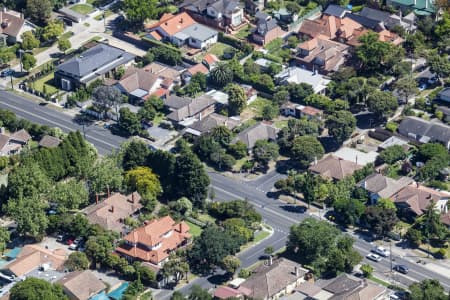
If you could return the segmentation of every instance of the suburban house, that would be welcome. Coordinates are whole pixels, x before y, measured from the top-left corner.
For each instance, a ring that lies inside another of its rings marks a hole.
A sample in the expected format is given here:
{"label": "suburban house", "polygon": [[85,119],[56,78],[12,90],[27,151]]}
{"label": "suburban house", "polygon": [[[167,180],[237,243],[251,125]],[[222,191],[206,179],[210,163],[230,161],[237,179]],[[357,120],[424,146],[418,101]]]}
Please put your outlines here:
{"label": "suburban house", "polygon": [[280,111],[284,116],[290,116],[298,118],[302,118],[304,117],[310,120],[313,119],[320,120],[318,121],[322,120],[323,115],[324,111],[310,106],[308,106],[300,105],[295,103],[289,102],[287,102],[281,106]]}
{"label": "suburban house", "polygon": [[239,1],[233,0],[214,0],[210,1],[198,0],[186,0],[178,7],[183,11],[187,12],[197,21],[206,25],[216,27],[222,30],[230,29],[235,30],[245,23],[244,13],[243,9],[240,5]]}
{"label": "suburban house", "polygon": [[265,7],[265,3],[269,1],[263,0],[245,0],[245,8],[246,12],[250,13],[251,15],[255,15],[263,11]]}
{"label": "suburban house", "polygon": [[370,199],[372,204],[376,204],[376,203],[379,198],[383,198],[387,199],[390,198],[399,191],[412,183],[413,183],[413,179],[408,177],[401,177],[398,179],[394,179],[383,175],[379,173],[375,173],[370,175],[357,184],[364,189],[369,192]]}
{"label": "suburban house", "polygon": [[209,70],[204,64],[200,63],[198,63],[189,68],[185,71],[183,72],[181,76],[184,83],[187,84],[188,84],[194,75],[198,73],[203,73],[201,74],[207,75],[209,74]]}
{"label": "suburban house", "polygon": [[115,86],[124,94],[128,95],[130,102],[134,102],[138,103],[146,100],[147,99],[161,88],[165,89],[167,94],[172,87],[174,83],[170,80],[165,82],[165,78],[163,78],[147,70],[133,67],[129,67],[126,71],[120,80]]}
{"label": "suburban house", "polygon": [[351,11],[346,8],[343,7],[335,4],[330,4],[323,13],[324,15],[333,16],[339,18],[344,18],[345,14]]}
{"label": "suburban house", "polygon": [[221,299],[226,300],[231,298],[234,299],[245,299],[246,294],[240,289],[233,288],[233,287],[226,286],[222,286],[217,288],[214,292],[214,299]]}
{"label": "suburban house", "polygon": [[64,264],[68,258],[68,253],[62,249],[49,250],[36,245],[25,245],[18,254],[15,260],[2,267],[2,272],[7,275],[11,276],[20,277],[40,268],[48,270],[49,269],[57,271],[64,271]]}
{"label": "suburban house", "polygon": [[82,86],[86,86],[93,81],[99,78],[108,78],[113,77],[118,67],[130,65],[134,60],[135,56],[121,49],[105,44],[100,43],[95,46],[87,50],[80,55],[66,61],[56,67],[56,71],[54,74],[54,81],[56,85],[67,91],[74,90]]}
{"label": "suburban house", "polygon": [[247,145],[247,150],[251,151],[255,145],[256,141],[261,140],[275,141],[277,137],[278,130],[271,124],[264,122],[259,123],[246,129],[241,132],[233,139],[232,143],[237,143],[235,142],[240,141]]}
{"label": "suburban house", "polygon": [[442,101],[449,102],[450,102],[450,88],[445,88],[439,92],[437,98]]}
{"label": "suburban house", "polygon": [[402,18],[402,14],[399,15],[391,14],[388,12],[383,11],[367,7],[363,7],[363,8],[359,13],[359,15],[367,18],[381,23],[386,29],[390,30],[397,26],[402,27],[407,32],[412,32],[416,30],[415,21],[416,18],[413,12]]}
{"label": "suburban house", "polygon": [[252,31],[251,39],[256,43],[260,45],[265,45],[270,42],[277,38],[283,37],[287,33],[281,29],[278,25],[276,20],[272,18],[263,18],[257,20],[256,27]]}
{"label": "suburban house", "polygon": [[105,229],[114,231],[123,234],[128,232],[128,228],[124,223],[125,219],[138,213],[142,207],[142,204],[140,203],[141,197],[137,192],[134,192],[126,196],[120,193],[115,193],[111,195],[103,201],[99,202],[97,197],[97,203],[86,208],[82,211],[86,216],[88,220],[91,224],[97,224]]}
{"label": "suburban house", "polygon": [[408,138],[416,141],[420,143],[437,142],[441,143],[448,149],[450,149],[450,126],[444,124],[439,122],[429,121],[423,119],[418,117],[406,117],[402,121],[398,127],[398,132],[402,135]]}
{"label": "suburban house", "polygon": [[77,271],[65,274],[63,278],[59,279],[56,283],[62,286],[64,292],[70,300],[87,300],[92,299],[92,297],[99,294],[107,288],[106,284],[101,280],[96,277],[90,270],[86,270],[82,271]]}
{"label": "suburban house", "polygon": [[407,216],[411,216],[413,217],[422,215],[424,211],[428,208],[432,202],[435,208],[435,209],[441,213],[448,213],[447,203],[450,198],[450,193],[444,191],[440,191],[427,187],[423,186],[418,183],[412,183],[391,196],[390,198],[393,200],[400,212]]}
{"label": "suburban house", "polygon": [[409,11],[413,10],[413,11],[416,15],[423,16],[427,16],[432,15],[436,13],[436,8],[434,5],[434,1],[432,0],[387,0],[386,3],[387,6],[391,6],[396,8],[400,8],[403,11]]}
{"label": "suburban house", "polygon": [[43,148],[53,148],[58,147],[61,142],[61,140],[60,139],[49,135],[44,135],[39,142],[39,146]]}
{"label": "suburban house", "polygon": [[287,297],[281,298],[281,300],[296,299],[312,299],[316,300],[335,299],[344,299],[379,300],[386,299],[386,288],[366,279],[360,279],[348,274],[344,273],[333,279],[327,280],[320,280],[314,283],[308,281],[300,284],[291,298]]}
{"label": "suburban house", "polygon": [[155,219],[151,221],[147,221],[145,225],[134,230],[124,237],[124,243],[116,248],[116,252],[125,257],[131,261],[141,261],[148,262],[157,266],[162,266],[169,258],[169,254],[173,251],[188,244],[191,240],[191,235],[189,232],[189,226],[183,221],[177,224],[170,216],[166,216],[159,219]]}
{"label": "suburban house", "polygon": [[0,156],[7,156],[17,154],[19,154],[24,146],[31,140],[31,137],[27,131],[23,129],[11,134],[6,134],[4,128],[0,128]]}
{"label": "suburban house", "polygon": [[302,83],[310,84],[312,87],[315,93],[320,94],[326,94],[327,89],[327,85],[332,81],[328,79],[321,75],[316,71],[312,72],[308,70],[298,67],[288,67],[279,73],[274,76],[275,81],[279,84],[284,85],[291,83],[299,84]]}
{"label": "suburban house", "polygon": [[175,84],[181,85],[181,75],[183,71],[184,73],[185,67],[179,66],[169,66],[159,62],[153,62],[143,67],[144,70],[156,75],[160,78],[164,79],[165,80],[170,80]]}
{"label": "suburban house", "polygon": [[340,66],[344,64],[348,54],[348,46],[344,44],[329,40],[326,36],[320,35],[309,40],[299,44],[297,48],[297,54],[296,58],[297,64],[306,69],[319,72],[323,74],[327,74],[338,70]]}
{"label": "suburban house", "polygon": [[167,119],[173,123],[178,126],[185,127],[190,125],[197,121],[201,120],[209,115],[215,111],[216,107],[216,101],[209,95],[205,94],[193,99],[191,98],[186,98],[173,95],[164,100],[164,104],[167,109],[171,111],[167,116]]}
{"label": "suburban house", "polygon": [[385,140],[379,145],[378,146],[378,151],[381,152],[381,151],[387,149],[385,148],[391,147],[395,145],[401,146],[405,151],[409,149],[408,141],[405,140],[405,139],[395,136],[391,136]]}
{"label": "suburban house", "polygon": [[353,161],[348,161],[337,157],[333,155],[329,155],[319,161],[313,163],[309,168],[312,173],[317,174],[323,177],[323,178],[335,180],[340,180],[344,178],[353,174],[357,170],[358,170],[364,167]]}
{"label": "suburban house", "polygon": [[291,293],[301,284],[306,281],[306,279],[309,273],[309,270],[305,269],[299,264],[293,261],[284,258],[280,258],[273,261],[270,259],[268,265],[264,264],[256,268],[248,279],[240,285],[240,288],[244,288],[250,291],[250,295],[246,295],[250,298],[266,300],[277,299],[283,296]]}
{"label": "suburban house", "polygon": [[215,113],[212,113],[206,117],[188,126],[185,132],[195,136],[200,136],[209,132],[216,127],[220,126],[224,126],[231,130],[238,126],[241,123],[238,119],[231,117],[232,118]]}
{"label": "suburban house", "polygon": [[204,49],[217,42],[218,36],[218,32],[206,26],[199,24],[186,12],[175,15],[169,14],[167,13],[163,15],[158,23],[146,27],[146,30],[150,33],[145,37],[161,41],[168,41],[180,47],[186,45],[192,48],[200,49]]}
{"label": "suburban house", "polygon": [[376,160],[379,154],[375,151],[370,151],[364,152],[354,148],[344,146],[332,154],[336,157],[347,161],[352,161],[359,165],[365,166],[366,165],[371,163],[375,163]]}
{"label": "suburban house", "polygon": [[202,62],[210,71],[216,67],[216,66],[219,62],[220,61],[216,55],[208,53],[203,58]]}
{"label": "suburban house", "polygon": [[37,28],[35,25],[25,19],[22,13],[17,12],[13,10],[9,10],[4,7],[0,12],[0,24],[1,22],[0,31],[0,39],[2,39],[3,45],[9,44],[13,44],[18,42],[22,42],[22,35],[24,32],[31,31]]}

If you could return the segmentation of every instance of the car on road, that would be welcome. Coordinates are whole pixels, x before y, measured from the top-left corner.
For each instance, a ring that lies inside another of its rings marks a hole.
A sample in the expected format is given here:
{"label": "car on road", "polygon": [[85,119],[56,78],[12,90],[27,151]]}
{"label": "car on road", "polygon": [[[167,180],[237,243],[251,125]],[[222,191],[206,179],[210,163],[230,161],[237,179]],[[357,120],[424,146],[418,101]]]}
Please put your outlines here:
{"label": "car on road", "polygon": [[381,246],[379,246],[372,249],[372,253],[373,252],[381,256],[386,257],[390,256],[390,251],[385,248]]}
{"label": "car on road", "polygon": [[382,260],[382,257],[378,255],[373,253],[370,253],[366,255],[366,258],[373,261],[378,262]]}
{"label": "car on road", "polygon": [[409,268],[407,266],[403,265],[396,265],[392,268],[396,271],[400,273],[407,274],[409,270]]}

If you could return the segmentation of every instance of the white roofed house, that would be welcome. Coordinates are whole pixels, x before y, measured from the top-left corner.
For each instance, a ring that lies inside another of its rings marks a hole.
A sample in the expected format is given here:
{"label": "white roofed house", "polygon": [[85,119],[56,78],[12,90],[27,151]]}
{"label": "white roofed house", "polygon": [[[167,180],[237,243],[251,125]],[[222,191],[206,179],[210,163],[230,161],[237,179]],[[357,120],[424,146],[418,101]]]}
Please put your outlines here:
{"label": "white roofed house", "polygon": [[295,84],[303,83],[310,84],[313,88],[314,92],[318,94],[326,94],[327,89],[327,85],[329,84],[331,80],[322,75],[318,74],[318,72],[313,72],[297,67],[290,67],[285,69],[279,73],[275,75],[275,79],[278,84],[282,84],[297,83]]}

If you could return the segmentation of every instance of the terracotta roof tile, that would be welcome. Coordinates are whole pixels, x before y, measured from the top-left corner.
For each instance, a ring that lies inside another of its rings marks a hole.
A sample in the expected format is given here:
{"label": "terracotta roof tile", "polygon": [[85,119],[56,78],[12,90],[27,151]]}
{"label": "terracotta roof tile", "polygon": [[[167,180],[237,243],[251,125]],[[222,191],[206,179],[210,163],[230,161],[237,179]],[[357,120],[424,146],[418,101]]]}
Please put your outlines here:
{"label": "terracotta roof tile", "polygon": [[152,30],[159,27],[170,36],[174,35],[179,32],[194,24],[196,24],[195,20],[191,17],[185,12],[175,15],[170,16],[168,15],[163,15],[164,18],[161,18],[159,22],[150,26],[150,27],[146,28]]}

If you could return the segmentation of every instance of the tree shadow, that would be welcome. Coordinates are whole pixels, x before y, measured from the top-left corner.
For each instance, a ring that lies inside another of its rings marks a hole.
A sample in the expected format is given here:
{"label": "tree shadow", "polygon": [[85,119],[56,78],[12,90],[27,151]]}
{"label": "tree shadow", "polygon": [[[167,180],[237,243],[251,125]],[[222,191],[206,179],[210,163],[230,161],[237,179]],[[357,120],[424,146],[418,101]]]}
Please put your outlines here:
{"label": "tree shadow", "polygon": [[318,137],[319,142],[322,144],[326,153],[333,152],[337,151],[341,146],[341,144],[337,142],[334,138],[330,136],[325,136],[327,137]]}
{"label": "tree shadow", "polygon": [[230,280],[231,276],[231,275],[226,273],[224,274],[216,274],[211,276],[207,278],[208,282],[211,282],[209,283],[219,286],[217,285],[221,285]]}
{"label": "tree shadow", "polygon": [[306,212],[307,211],[307,207],[302,205],[281,205],[280,208],[282,208],[284,210],[289,212],[302,214]]}

